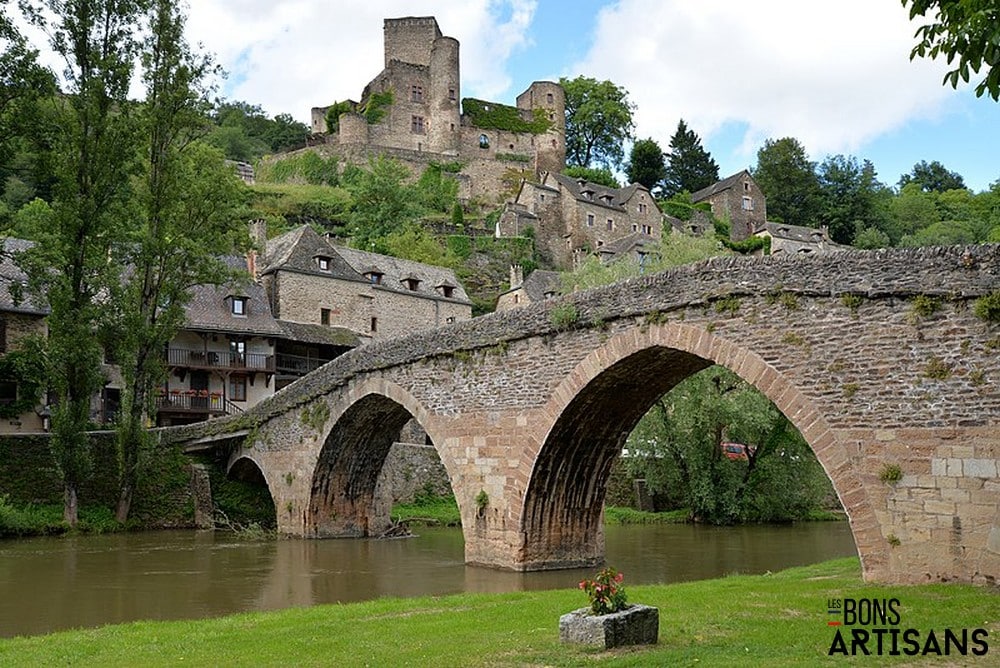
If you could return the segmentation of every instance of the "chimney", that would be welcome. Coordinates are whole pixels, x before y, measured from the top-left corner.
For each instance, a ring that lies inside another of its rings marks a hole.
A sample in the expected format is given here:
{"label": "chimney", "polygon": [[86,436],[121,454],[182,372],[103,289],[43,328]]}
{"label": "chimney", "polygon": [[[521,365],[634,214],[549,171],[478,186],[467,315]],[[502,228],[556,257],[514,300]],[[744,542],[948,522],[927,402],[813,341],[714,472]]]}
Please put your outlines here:
{"label": "chimney", "polygon": [[510,289],[515,289],[520,288],[523,284],[523,267],[520,265],[510,265]]}
{"label": "chimney", "polygon": [[259,254],[263,255],[266,249],[267,233],[266,221],[262,220],[252,220],[249,225],[249,233],[252,244],[246,255],[247,271],[256,282],[259,278],[257,262]]}

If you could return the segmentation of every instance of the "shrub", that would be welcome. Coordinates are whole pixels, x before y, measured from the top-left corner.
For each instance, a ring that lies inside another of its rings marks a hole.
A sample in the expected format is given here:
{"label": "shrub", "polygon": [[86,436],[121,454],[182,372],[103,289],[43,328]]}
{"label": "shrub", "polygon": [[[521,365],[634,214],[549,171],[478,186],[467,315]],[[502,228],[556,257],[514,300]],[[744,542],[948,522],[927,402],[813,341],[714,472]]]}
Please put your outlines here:
{"label": "shrub", "polygon": [[590,607],[593,614],[598,615],[610,614],[625,609],[627,600],[625,589],[621,584],[624,578],[623,574],[610,567],[606,567],[595,575],[594,579],[585,579],[579,582],[579,588],[587,593],[590,601]]}

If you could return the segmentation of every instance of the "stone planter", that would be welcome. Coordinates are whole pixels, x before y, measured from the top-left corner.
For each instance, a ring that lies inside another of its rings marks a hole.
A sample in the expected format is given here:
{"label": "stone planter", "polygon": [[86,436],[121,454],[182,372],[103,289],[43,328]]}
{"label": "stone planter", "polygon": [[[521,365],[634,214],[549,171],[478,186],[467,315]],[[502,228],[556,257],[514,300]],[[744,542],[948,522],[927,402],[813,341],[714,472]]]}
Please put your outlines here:
{"label": "stone planter", "polygon": [[639,604],[633,604],[618,612],[604,615],[594,615],[589,608],[582,608],[561,616],[559,625],[561,642],[602,646],[606,649],[627,645],[656,644],[658,637],[658,608]]}

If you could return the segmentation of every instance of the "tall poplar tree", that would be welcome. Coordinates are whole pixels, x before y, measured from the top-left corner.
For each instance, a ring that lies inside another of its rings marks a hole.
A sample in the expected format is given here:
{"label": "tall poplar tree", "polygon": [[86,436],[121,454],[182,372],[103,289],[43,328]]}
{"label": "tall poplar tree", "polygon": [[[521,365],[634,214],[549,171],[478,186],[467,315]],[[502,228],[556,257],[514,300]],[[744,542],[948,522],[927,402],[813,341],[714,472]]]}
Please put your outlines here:
{"label": "tall poplar tree", "polygon": [[718,166],[708,151],[703,148],[700,137],[686,125],[682,118],[671,140],[667,160],[662,197],[669,198],[683,191],[695,192],[711,185],[719,180]]}
{"label": "tall poplar tree", "polygon": [[130,184],[136,164],[134,116],[127,95],[139,46],[135,26],[142,20],[144,6],[142,0],[24,0],[21,5],[30,21],[48,31],[51,49],[64,60],[63,83],[65,95],[52,100],[54,124],[47,128],[57,175],[52,204],[53,220],[31,250],[20,259],[33,288],[43,291],[49,303],[47,354],[51,387],[57,397],[52,416],[52,448],[62,476],[64,491],[64,520],[73,527],[78,522],[78,488],[90,470],[89,438],[86,433],[91,420],[91,401],[105,383],[101,373],[102,351],[95,336],[102,314],[103,300],[120,273],[111,259],[113,246],[129,213]]}
{"label": "tall poplar tree", "polygon": [[143,166],[136,185],[137,201],[136,222],[128,228],[120,243],[121,265],[128,267],[121,284],[113,290],[112,340],[124,379],[118,437],[121,460],[121,484],[115,519],[123,523],[128,516],[149,435],[146,429],[153,414],[154,391],[166,374],[162,352],[184,322],[184,309],[193,286],[205,283],[221,283],[234,277],[223,256],[244,250],[250,241],[245,224],[238,216],[242,189],[232,169],[224,164],[221,152],[195,140],[204,126],[208,104],[204,80],[213,68],[211,59],[193,54],[183,36],[185,16],[173,0],[153,0],[147,37],[142,56],[146,96],[141,115]]}

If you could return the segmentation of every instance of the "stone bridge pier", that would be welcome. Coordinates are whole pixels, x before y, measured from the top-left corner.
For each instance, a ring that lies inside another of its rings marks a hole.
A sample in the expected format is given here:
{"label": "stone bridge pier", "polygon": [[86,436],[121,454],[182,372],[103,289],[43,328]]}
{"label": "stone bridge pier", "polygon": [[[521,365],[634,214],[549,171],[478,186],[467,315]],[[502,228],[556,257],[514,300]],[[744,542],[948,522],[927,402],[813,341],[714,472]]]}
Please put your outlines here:
{"label": "stone bridge pier", "polygon": [[690,375],[715,364],[727,367],[766,395],[801,432],[831,480],[848,515],[866,579],[896,582],[957,581],[995,583],[1000,559],[1000,246],[843,253],[814,257],[730,258],[706,262],[434,331],[359,348],[288,387],[241,418],[172,432],[181,441],[241,429],[249,431],[230,461],[252,460],[263,474],[273,495],[281,533],[312,538],[379,535],[389,525],[388,509],[376,494],[376,481],[392,442],[408,419],[415,418],[431,438],[450,477],[461,513],[467,563],[519,570],[591,566],[604,560],[603,503],[611,468],[633,426],[659,397]]}

